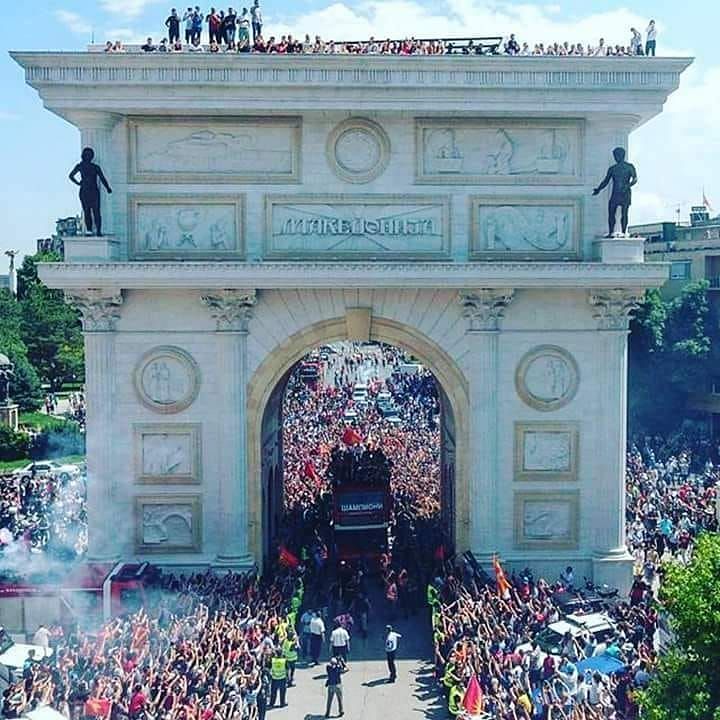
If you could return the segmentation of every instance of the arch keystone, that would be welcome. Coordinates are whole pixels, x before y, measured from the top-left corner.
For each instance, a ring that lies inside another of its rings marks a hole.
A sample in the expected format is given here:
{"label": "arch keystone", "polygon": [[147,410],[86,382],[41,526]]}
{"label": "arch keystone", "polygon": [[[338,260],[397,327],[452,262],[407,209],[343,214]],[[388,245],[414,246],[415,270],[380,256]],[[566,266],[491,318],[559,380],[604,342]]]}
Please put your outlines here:
{"label": "arch keystone", "polygon": [[352,341],[366,342],[370,341],[371,332],[372,314],[371,308],[359,307],[361,308],[347,308],[345,318],[346,324],[347,340]]}

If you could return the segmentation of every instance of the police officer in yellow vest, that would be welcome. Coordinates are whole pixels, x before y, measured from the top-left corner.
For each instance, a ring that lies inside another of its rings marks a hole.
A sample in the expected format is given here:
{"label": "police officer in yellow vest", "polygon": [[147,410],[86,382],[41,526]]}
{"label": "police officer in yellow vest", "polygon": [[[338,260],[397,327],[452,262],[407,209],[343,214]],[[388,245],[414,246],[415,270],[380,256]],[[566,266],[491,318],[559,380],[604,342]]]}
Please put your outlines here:
{"label": "police officer in yellow vest", "polygon": [[462,709],[462,703],[464,695],[463,691],[459,684],[455,684],[450,688],[448,702],[448,708],[450,715],[454,718],[458,716]]}
{"label": "police officer in yellow vest", "polygon": [[299,642],[294,629],[290,627],[286,638],[282,644],[282,653],[287,662],[287,671],[288,687],[294,686],[294,677],[296,665],[298,658]]}
{"label": "police officer in yellow vest", "polygon": [[280,700],[280,706],[283,707],[287,705],[286,701],[287,679],[288,670],[287,667],[287,660],[283,655],[282,650],[278,649],[271,661],[270,673],[271,677],[271,690],[270,701],[268,709],[274,707],[279,692]]}

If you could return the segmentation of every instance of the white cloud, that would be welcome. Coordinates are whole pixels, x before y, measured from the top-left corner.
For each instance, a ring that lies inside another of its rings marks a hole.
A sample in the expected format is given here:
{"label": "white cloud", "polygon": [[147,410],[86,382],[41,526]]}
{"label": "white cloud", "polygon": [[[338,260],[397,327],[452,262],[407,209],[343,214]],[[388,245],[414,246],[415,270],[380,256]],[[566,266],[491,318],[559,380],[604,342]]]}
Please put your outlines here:
{"label": "white cloud", "polygon": [[57,20],[71,31],[78,34],[89,34],[92,30],[92,26],[87,20],[77,13],[65,10],[58,10],[54,13]]}
{"label": "white cloud", "polygon": [[162,2],[166,4],[165,0],[100,0],[100,4],[103,9],[111,13],[131,18],[139,16],[148,6]]}

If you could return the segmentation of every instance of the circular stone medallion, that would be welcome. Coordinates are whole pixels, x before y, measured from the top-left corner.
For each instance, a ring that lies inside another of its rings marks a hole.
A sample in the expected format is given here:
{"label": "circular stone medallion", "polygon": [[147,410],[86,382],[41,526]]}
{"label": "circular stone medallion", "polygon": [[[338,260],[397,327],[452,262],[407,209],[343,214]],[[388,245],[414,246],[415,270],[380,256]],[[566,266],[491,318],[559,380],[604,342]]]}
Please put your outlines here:
{"label": "circular stone medallion", "polygon": [[530,350],[521,360],[516,370],[515,381],[517,392],[526,404],[540,411],[551,411],[561,408],[570,402],[576,394],[579,382],[579,371],[575,359],[565,350],[557,346],[543,345]]}
{"label": "circular stone medallion", "polygon": [[385,132],[378,124],[364,118],[351,118],[337,125],[329,136],[326,151],[329,164],[337,176],[346,181],[356,183],[367,183],[380,175],[384,170],[389,159],[390,149],[390,142]]}
{"label": "circular stone medallion", "polygon": [[134,385],[140,399],[144,405],[159,413],[168,414],[177,413],[191,405],[197,396],[200,384],[200,371],[194,359],[182,349],[171,346],[162,346],[151,349],[143,356],[134,371]]}

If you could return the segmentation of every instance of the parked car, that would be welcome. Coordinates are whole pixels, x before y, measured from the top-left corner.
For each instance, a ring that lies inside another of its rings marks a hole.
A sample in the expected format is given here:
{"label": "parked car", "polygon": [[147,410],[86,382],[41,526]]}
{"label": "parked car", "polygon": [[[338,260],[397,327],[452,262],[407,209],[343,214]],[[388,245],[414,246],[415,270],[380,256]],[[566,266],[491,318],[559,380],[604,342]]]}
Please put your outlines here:
{"label": "parked car", "polygon": [[80,469],[77,465],[69,464],[61,464],[54,461],[36,461],[14,471],[13,476],[23,480],[28,480],[34,477],[44,477],[49,475],[53,475],[63,482],[67,482],[72,479],[80,476]]}
{"label": "parked car", "polygon": [[556,622],[551,624],[537,635],[536,639],[542,651],[552,655],[560,655],[563,641],[566,633],[570,632],[573,638],[579,637],[585,633],[589,633],[597,644],[605,642],[616,635],[616,626],[610,617],[604,613],[590,613],[586,614],[571,614]]}

